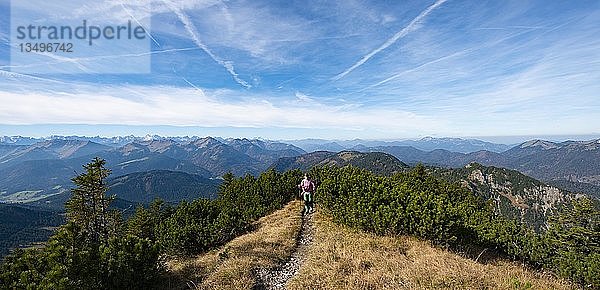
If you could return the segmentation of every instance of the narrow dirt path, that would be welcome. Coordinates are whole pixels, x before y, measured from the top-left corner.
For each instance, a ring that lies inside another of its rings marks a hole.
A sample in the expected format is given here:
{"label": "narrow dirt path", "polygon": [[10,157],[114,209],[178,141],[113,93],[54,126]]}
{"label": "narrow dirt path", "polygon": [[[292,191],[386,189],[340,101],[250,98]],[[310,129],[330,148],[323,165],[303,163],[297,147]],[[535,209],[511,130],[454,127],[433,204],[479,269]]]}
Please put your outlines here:
{"label": "narrow dirt path", "polygon": [[306,251],[312,242],[314,233],[313,217],[313,213],[302,216],[302,221],[301,228],[296,239],[296,245],[294,250],[290,257],[283,263],[271,269],[259,269],[257,272],[259,282],[255,288],[260,290],[285,289],[288,281],[298,273],[306,257]]}

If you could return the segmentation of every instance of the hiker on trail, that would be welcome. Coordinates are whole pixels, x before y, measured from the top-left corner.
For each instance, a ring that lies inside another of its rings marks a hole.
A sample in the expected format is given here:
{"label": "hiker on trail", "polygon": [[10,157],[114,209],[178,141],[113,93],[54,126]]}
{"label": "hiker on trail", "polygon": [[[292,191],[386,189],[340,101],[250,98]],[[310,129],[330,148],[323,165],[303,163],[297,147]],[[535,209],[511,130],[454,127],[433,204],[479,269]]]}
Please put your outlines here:
{"label": "hiker on trail", "polygon": [[313,200],[314,198],[315,186],[313,182],[312,182],[307,174],[306,175],[305,173],[304,178],[298,186],[302,190],[301,197],[303,198],[304,202],[304,209],[303,213],[308,214],[306,213],[314,212]]}

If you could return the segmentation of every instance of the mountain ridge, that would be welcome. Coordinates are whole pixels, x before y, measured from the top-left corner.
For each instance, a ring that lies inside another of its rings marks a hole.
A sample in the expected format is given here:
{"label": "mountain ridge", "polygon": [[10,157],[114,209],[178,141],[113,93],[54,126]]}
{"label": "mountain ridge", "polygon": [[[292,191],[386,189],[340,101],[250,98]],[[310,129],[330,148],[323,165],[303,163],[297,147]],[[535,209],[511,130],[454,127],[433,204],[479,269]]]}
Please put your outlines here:
{"label": "mountain ridge", "polygon": [[522,143],[501,153],[497,153],[483,150],[466,154],[439,149],[431,151],[423,151],[413,147],[401,146],[384,146],[365,148],[366,153],[375,151],[388,153],[408,164],[424,163],[438,166],[460,168],[472,162],[476,162],[484,165],[510,168],[545,182],[565,180],[573,182],[589,183],[596,186],[600,185],[600,139],[583,141],[567,141],[559,143],[554,143],[546,141],[534,140]]}
{"label": "mountain ridge", "polygon": [[337,153],[326,151],[318,151],[305,154],[295,157],[281,158],[270,167],[281,172],[293,169],[299,169],[305,171],[315,166],[335,166],[342,167],[348,165],[352,165],[361,168],[369,170],[377,174],[388,175],[403,171],[409,166],[389,154],[378,152],[374,152],[364,153],[356,151],[342,151]]}
{"label": "mountain ridge", "polygon": [[[178,171],[208,177],[218,177],[230,171],[238,176],[248,174],[256,175],[270,167],[285,167],[295,163],[293,159],[307,152],[296,145],[262,139],[203,137],[189,137],[171,138],[149,135],[144,137],[114,137],[109,140],[135,140],[122,146],[115,147],[93,142],[82,137],[57,136],[29,145],[0,145],[0,201],[44,198],[63,191],[73,173],[81,169],[81,165],[96,156],[106,159],[109,167],[116,176],[153,170],[163,170]],[[350,151],[388,153],[404,163],[413,165],[419,162],[436,166],[460,168],[474,161],[483,165],[509,168],[546,182],[575,182],[579,184],[569,184],[570,188],[579,188],[594,196],[600,196],[597,189],[600,184],[600,140],[554,142],[537,139],[524,142],[500,153],[484,150],[480,150],[468,153],[454,152],[443,149],[424,151],[411,146],[398,145],[369,147],[377,142],[357,139],[335,145],[340,147],[354,145]],[[421,142],[455,142],[456,138],[422,138]],[[328,146],[332,141],[306,138],[306,142],[320,142]],[[20,138],[11,138],[11,142],[18,143]],[[390,141],[380,141],[384,144],[397,144]],[[303,164],[296,168],[307,169]]]}

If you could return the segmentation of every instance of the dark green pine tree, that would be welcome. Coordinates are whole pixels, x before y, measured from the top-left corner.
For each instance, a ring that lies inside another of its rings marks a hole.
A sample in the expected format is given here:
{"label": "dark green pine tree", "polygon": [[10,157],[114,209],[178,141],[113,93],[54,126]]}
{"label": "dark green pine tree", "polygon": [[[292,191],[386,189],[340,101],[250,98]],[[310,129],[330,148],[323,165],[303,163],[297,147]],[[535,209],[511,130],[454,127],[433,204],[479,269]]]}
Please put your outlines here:
{"label": "dark green pine tree", "polygon": [[110,170],[105,167],[106,161],[97,157],[89,163],[83,166],[86,171],[72,179],[73,183],[77,186],[72,191],[72,195],[66,204],[67,222],[77,225],[81,232],[91,244],[103,244],[108,241],[109,235],[112,231],[116,230],[114,226],[116,223],[114,215],[110,213],[108,207],[113,197],[106,197],[107,187],[105,180],[110,175]]}
{"label": "dark green pine tree", "polygon": [[[0,264],[0,289],[148,289],[161,277],[162,265],[159,260],[160,247],[148,237],[140,237],[134,234],[125,234],[119,230],[123,226],[120,218],[115,211],[108,210],[111,198],[106,197],[107,186],[105,180],[111,172],[104,167],[105,160],[96,158],[84,166],[85,172],[72,179],[76,187],[66,205],[67,211],[67,223],[60,227],[47,243],[45,247],[20,250],[9,256],[4,263]],[[155,223],[159,218],[155,212],[164,213],[158,202],[145,217]],[[152,237],[152,226],[147,226],[148,230],[141,232]]]}
{"label": "dark green pine tree", "polygon": [[419,162],[413,169],[412,171],[412,175],[421,181],[424,181],[427,175],[427,171],[425,167],[422,163]]}
{"label": "dark green pine tree", "polygon": [[234,182],[235,178],[234,174],[230,171],[229,171],[222,176],[223,180],[224,181],[220,184],[219,189],[220,192],[225,191],[228,187],[228,186]]}

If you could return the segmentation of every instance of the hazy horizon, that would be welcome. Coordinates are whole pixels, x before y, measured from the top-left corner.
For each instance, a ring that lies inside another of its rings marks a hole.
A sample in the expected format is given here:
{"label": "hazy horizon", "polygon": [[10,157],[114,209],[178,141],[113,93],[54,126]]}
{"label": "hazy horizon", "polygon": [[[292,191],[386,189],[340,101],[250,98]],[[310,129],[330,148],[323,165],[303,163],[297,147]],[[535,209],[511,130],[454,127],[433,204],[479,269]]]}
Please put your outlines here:
{"label": "hazy horizon", "polygon": [[[157,131],[143,127],[127,132],[103,134],[93,130],[94,125],[86,125],[83,127],[93,127],[89,130],[71,131],[39,131],[36,129],[23,129],[14,128],[7,130],[6,126],[0,125],[0,136],[16,136],[36,138],[47,138],[55,136],[102,137],[104,138],[132,136],[141,137],[157,135],[163,137],[202,137],[235,138],[260,139],[278,141],[294,141],[316,139],[332,141],[349,141],[358,139],[366,141],[383,141],[387,142],[411,140],[419,140],[427,137],[442,138],[474,139],[499,144],[513,145],[531,140],[538,139],[555,142],[571,141],[584,141],[600,139],[600,133],[596,134],[591,134],[539,135],[507,136],[418,136],[398,138],[362,138],[358,137],[350,138],[329,138],[322,136],[301,135],[286,138],[270,137],[262,135],[243,134],[239,135],[232,134],[228,135],[220,135],[215,133],[222,131],[222,128],[203,128],[191,130],[187,127],[178,128],[181,130],[173,130]],[[167,132],[178,132],[178,134],[171,134]],[[235,130],[239,130],[242,128],[229,128]]]}

